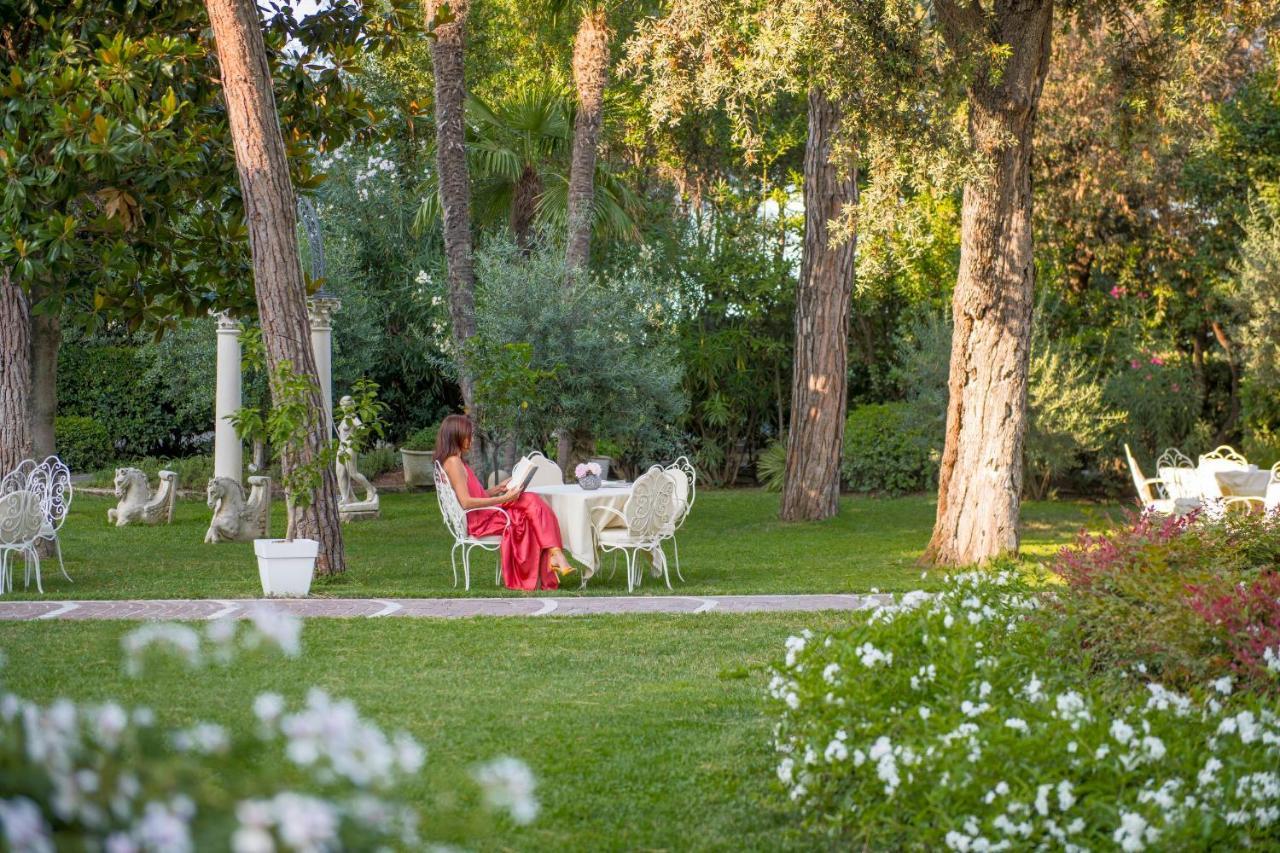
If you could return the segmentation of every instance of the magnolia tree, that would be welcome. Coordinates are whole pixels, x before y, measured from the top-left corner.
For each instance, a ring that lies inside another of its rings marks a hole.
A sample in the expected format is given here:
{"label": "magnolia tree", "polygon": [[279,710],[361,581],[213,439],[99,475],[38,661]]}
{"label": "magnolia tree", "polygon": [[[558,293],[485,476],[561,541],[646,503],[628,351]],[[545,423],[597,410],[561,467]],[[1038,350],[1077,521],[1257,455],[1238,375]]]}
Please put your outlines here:
{"label": "magnolia tree", "polygon": [[[0,687],[0,758],[7,770],[0,779],[0,828],[9,850],[24,853],[62,849],[97,849],[120,853],[230,849],[237,853],[419,847],[441,842],[442,820],[428,822],[397,793],[420,781],[426,758],[426,748],[407,731],[388,732],[362,715],[354,703],[313,687],[294,702],[275,692],[260,692],[251,702],[252,728],[243,731],[224,721],[204,720],[181,726],[165,725],[148,707],[129,707],[117,701],[83,702],[64,697],[43,705]],[[190,671],[226,669],[247,655],[301,656],[302,621],[264,603],[249,609],[246,620],[222,618],[199,627],[173,623],[149,623],[126,634],[122,641],[125,674],[133,679],[150,675],[149,669],[166,657]],[[475,768],[472,775],[488,808],[504,812],[518,825],[532,823],[539,811],[533,775],[523,761],[502,757]]]}

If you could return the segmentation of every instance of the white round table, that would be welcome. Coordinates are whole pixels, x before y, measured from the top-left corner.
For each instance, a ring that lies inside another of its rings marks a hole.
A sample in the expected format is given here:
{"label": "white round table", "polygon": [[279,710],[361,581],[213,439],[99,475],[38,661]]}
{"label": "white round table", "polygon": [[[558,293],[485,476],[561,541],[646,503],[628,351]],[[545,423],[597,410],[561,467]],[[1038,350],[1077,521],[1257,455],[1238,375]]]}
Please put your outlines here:
{"label": "white round table", "polygon": [[1255,466],[1245,470],[1221,470],[1213,472],[1225,497],[1238,496],[1264,497],[1270,480],[1270,470],[1266,469],[1260,470]]}
{"label": "white round table", "polygon": [[[575,484],[529,486],[528,491],[545,499],[557,517],[564,548],[583,568],[582,581],[584,585],[598,567],[592,524],[592,509],[605,506],[621,512],[632,492],[632,483],[614,485],[602,485],[600,489],[588,491]],[[617,518],[607,515],[607,526],[621,525]]]}

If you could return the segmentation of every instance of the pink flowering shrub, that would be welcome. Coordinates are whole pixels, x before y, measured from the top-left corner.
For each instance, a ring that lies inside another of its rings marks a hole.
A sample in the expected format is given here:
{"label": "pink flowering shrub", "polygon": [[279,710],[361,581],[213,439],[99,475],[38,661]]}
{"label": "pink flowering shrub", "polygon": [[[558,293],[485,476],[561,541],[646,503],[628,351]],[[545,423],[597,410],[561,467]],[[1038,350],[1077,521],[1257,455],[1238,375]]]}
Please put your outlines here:
{"label": "pink flowering shrub", "polygon": [[1124,669],[1180,687],[1231,673],[1260,689],[1271,689],[1276,682],[1265,675],[1263,656],[1268,645],[1280,649],[1280,579],[1280,516],[1230,513],[1216,519],[1195,513],[1181,518],[1145,515],[1104,534],[1082,533],[1074,546],[1062,549],[1049,568],[1066,583],[1052,595],[1052,604],[1079,627],[1083,646],[1099,669]]}

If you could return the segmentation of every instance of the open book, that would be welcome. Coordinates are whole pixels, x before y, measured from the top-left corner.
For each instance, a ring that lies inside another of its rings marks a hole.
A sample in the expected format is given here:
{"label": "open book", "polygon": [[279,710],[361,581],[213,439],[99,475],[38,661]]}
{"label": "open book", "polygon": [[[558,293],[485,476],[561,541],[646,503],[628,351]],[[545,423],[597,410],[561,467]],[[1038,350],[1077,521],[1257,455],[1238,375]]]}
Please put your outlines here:
{"label": "open book", "polygon": [[537,467],[526,457],[521,457],[513,467],[510,480],[510,484],[517,490],[522,492],[526,490],[537,472]]}

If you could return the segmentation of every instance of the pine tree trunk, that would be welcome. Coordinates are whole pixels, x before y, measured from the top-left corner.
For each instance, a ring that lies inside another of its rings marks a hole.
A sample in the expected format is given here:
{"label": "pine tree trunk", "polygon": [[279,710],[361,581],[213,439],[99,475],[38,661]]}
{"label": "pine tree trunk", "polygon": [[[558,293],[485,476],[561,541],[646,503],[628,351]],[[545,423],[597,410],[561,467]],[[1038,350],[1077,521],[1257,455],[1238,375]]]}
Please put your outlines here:
{"label": "pine tree trunk", "polygon": [[968,90],[970,144],[991,171],[966,183],[963,200],[960,269],[953,299],[953,330],[946,434],[939,479],[937,517],[926,558],[943,565],[971,565],[1017,549],[1033,299],[1032,205],[1030,172],[1035,114],[1049,62],[1052,0],[1034,0],[1016,5],[998,4],[994,19],[974,14],[975,21],[965,23],[971,9],[948,0],[938,7],[950,43],[971,45],[982,37],[1012,46],[1012,54],[996,72],[978,73]]}
{"label": "pine tree trunk", "polygon": [[820,520],[834,516],[838,511],[841,459],[847,402],[847,352],[856,237],[832,247],[827,223],[841,214],[844,207],[857,202],[856,167],[853,163],[831,163],[831,139],[840,121],[840,110],[816,87],[808,95],[808,133],[803,166],[805,226],[801,273],[797,288],[795,315],[795,349],[786,465],[780,515],[785,521]]}
{"label": "pine tree trunk", "polygon": [[32,452],[35,457],[41,459],[57,453],[55,422],[57,404],[57,360],[62,337],[59,314],[36,313],[31,315],[30,335],[31,355],[31,430]]}
{"label": "pine tree trunk", "polygon": [[469,177],[465,144],[464,107],[466,91],[464,68],[464,34],[470,0],[428,0],[425,10],[428,26],[432,24],[440,7],[447,3],[454,16],[453,22],[435,27],[430,49],[434,76],[438,184],[443,217],[443,228],[453,343],[458,361],[459,381],[466,408],[474,409],[474,383],[465,362],[465,344],[476,332]]}
{"label": "pine tree trunk", "polygon": [[571,275],[586,269],[589,263],[592,222],[593,183],[602,118],[604,88],[607,84],[610,34],[603,7],[595,7],[584,13],[576,36],[573,57],[573,70],[577,101],[567,198],[567,225],[566,266]]}
{"label": "pine tree trunk", "polygon": [[[255,290],[268,368],[273,375],[283,361],[291,362],[294,372],[312,380],[309,408],[314,415],[306,439],[298,446],[281,448],[282,470],[287,474],[295,466],[312,462],[328,440],[327,421],[310,339],[305,290],[297,243],[296,210],[266,55],[258,9],[253,0],[205,0],[219,56],[225,100],[241,186],[253,260]],[[310,506],[297,512],[297,536],[320,541],[317,570],[321,575],[345,572],[345,557],[338,513],[336,477],[332,466],[324,466],[324,473]]]}
{"label": "pine tree trunk", "polygon": [[8,269],[0,269],[0,477],[12,470],[23,460],[32,457],[32,439],[30,425],[31,391],[32,387],[30,326],[31,322],[29,300],[19,285],[12,281]]}

